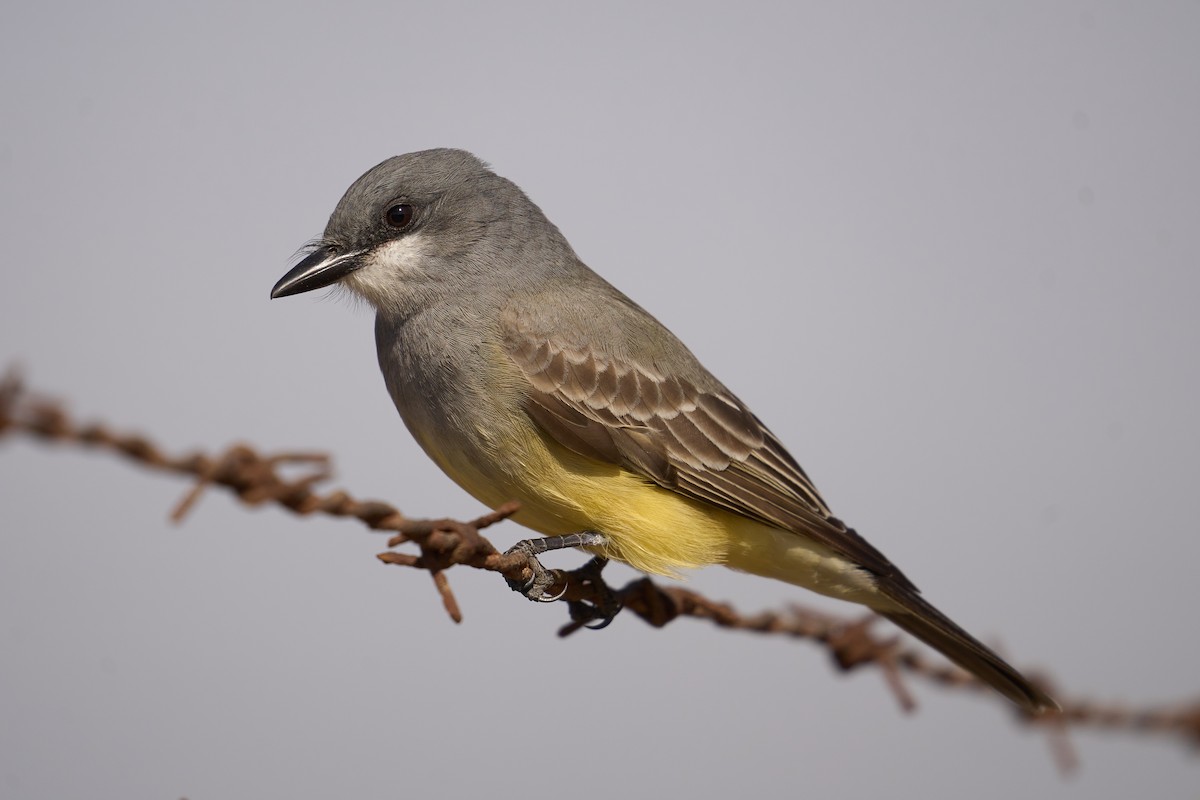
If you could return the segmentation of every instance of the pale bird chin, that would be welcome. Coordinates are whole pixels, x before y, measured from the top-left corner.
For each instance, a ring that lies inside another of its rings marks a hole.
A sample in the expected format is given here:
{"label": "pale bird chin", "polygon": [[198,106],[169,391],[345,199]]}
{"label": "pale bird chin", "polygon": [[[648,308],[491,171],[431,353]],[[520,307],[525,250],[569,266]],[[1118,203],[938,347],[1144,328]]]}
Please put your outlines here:
{"label": "pale bird chin", "polygon": [[424,272],[419,266],[427,251],[423,237],[419,234],[412,234],[379,246],[364,258],[364,265],[339,281],[339,285],[354,295],[368,302],[378,310],[400,309],[405,306],[414,285],[420,283]]}

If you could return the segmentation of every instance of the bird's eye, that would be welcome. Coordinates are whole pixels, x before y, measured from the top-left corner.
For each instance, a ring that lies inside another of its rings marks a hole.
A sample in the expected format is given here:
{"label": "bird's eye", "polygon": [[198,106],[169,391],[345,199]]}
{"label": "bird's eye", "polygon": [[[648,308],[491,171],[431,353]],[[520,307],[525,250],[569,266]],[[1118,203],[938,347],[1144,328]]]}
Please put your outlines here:
{"label": "bird's eye", "polygon": [[412,221],[414,217],[414,209],[413,205],[405,203],[393,205],[386,210],[385,217],[386,221],[389,226],[398,229],[402,229],[408,226]]}

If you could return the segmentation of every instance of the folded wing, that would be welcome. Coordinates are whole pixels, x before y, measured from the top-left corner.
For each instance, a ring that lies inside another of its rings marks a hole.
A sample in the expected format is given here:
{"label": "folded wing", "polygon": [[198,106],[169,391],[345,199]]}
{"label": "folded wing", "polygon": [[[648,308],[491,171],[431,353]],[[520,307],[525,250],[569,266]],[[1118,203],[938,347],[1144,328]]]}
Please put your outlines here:
{"label": "folded wing", "polygon": [[806,474],[777,439],[736,397],[721,391],[703,391],[690,381],[665,373],[655,365],[604,355],[528,332],[513,321],[505,330],[506,349],[529,383],[525,411],[553,439],[579,455],[620,466],[680,494],[813,539],[899,587],[913,586],[880,552],[833,516]]}

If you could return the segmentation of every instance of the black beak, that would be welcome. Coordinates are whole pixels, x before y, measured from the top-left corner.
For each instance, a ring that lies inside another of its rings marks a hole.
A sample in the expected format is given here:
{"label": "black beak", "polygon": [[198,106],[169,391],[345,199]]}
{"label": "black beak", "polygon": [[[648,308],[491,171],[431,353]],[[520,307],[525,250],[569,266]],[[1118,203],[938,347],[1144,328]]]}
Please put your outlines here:
{"label": "black beak", "polygon": [[293,295],[329,286],[354,271],[364,266],[362,259],[366,251],[339,252],[338,248],[331,246],[322,246],[315,250],[289,271],[276,283],[271,292],[271,299]]}

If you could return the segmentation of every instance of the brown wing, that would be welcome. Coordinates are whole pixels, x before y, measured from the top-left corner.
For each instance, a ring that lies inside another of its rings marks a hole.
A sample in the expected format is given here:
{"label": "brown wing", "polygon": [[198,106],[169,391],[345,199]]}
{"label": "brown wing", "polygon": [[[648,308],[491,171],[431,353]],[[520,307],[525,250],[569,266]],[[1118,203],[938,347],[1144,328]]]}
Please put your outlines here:
{"label": "brown wing", "polygon": [[912,585],[880,552],[833,516],[808,477],[777,439],[737,398],[724,392],[702,391],[687,380],[664,374],[651,365],[618,360],[508,327],[506,338],[508,353],[529,381],[525,411],[549,436],[580,455],[625,467],[670,490],[780,528],[808,536],[880,576],[889,576],[906,585]]}

